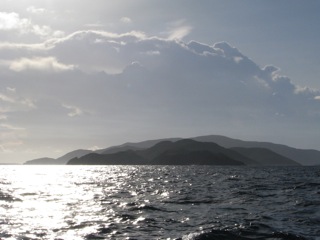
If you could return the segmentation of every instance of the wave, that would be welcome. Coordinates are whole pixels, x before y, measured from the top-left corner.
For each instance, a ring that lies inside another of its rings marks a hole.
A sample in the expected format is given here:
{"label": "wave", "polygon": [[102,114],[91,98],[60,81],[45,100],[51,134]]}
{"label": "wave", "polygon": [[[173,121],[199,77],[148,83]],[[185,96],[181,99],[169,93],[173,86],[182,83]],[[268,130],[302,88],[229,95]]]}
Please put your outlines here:
{"label": "wave", "polygon": [[[290,233],[284,232],[261,232],[256,227],[252,229],[248,228],[249,229],[226,230],[212,230],[208,232],[202,233],[192,233],[176,240],[308,240],[305,237]],[[264,225],[263,228],[267,228]]]}
{"label": "wave", "polygon": [[0,201],[11,202],[20,202],[23,201],[19,198],[13,196],[7,193],[1,192],[0,190]]}

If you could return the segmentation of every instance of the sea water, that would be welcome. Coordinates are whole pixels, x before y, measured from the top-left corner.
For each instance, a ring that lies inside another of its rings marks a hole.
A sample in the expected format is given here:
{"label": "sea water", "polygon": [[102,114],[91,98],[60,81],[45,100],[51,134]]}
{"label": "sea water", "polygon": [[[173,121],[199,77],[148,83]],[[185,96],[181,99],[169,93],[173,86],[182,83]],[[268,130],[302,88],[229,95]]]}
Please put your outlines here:
{"label": "sea water", "polygon": [[23,166],[0,166],[0,239],[130,239],[291,239],[320,239],[320,167],[261,167],[257,168],[245,167],[185,166]]}

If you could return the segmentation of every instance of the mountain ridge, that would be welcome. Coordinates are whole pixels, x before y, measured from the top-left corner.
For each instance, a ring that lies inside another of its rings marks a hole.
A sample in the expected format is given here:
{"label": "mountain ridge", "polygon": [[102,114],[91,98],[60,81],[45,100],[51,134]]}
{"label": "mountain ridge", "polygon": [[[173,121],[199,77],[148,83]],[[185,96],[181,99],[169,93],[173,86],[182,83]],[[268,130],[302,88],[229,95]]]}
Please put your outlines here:
{"label": "mountain ridge", "polygon": [[237,139],[235,139],[220,135],[208,135],[202,136],[192,138],[198,141],[213,141],[224,147],[229,148],[235,147],[256,148],[254,147],[262,148],[266,148],[276,153],[293,160],[303,165],[309,166],[316,165],[320,165],[320,151],[312,149],[301,149],[295,148],[282,144],[261,141],[248,141]]}
{"label": "mountain ridge", "polygon": [[149,148],[141,150],[129,150],[108,154],[91,154],[78,158],[71,159],[67,164],[72,165],[86,164],[91,165],[116,165],[120,164],[133,165],[196,165],[245,165],[242,162],[227,156],[230,150],[224,148],[214,143],[203,143],[188,139],[184,139],[173,142],[171,141],[162,141]]}
{"label": "mountain ridge", "polygon": [[[137,150],[126,150],[115,153],[105,154],[92,153],[79,158],[77,157],[70,160],[67,164],[70,165],[207,165],[226,166],[230,165],[235,166],[267,166],[271,165],[288,166],[297,166],[299,164],[289,159],[283,157],[267,149],[260,149],[256,148],[252,150],[248,148],[245,149],[244,154],[240,151],[242,149],[228,149],[212,142],[201,142],[190,139],[184,139],[173,142],[171,141],[162,141],[149,148]],[[266,156],[260,157],[263,155],[258,153],[264,151],[262,152],[267,152]],[[254,159],[250,157],[254,155]]]}
{"label": "mountain ridge", "polygon": [[[300,149],[281,144],[269,142],[249,141],[237,139],[232,138],[220,135],[206,135],[189,138],[201,142],[213,142],[225,148],[265,148],[270,150],[275,153],[284,157],[292,160],[302,165],[310,166],[313,165],[320,165],[320,151],[312,149]],[[148,140],[143,141],[139,142],[128,142],[120,145],[114,146],[109,147],[95,151],[85,150],[81,149],[70,152],[56,159],[50,158],[41,158],[27,161],[23,164],[50,164],[57,165],[66,164],[70,160],[75,157],[80,157],[85,155],[89,153],[108,154],[126,150],[140,150],[148,148],[153,146],[160,142],[169,141],[175,142],[184,138],[167,138]],[[73,153],[74,155],[70,154]]]}
{"label": "mountain ridge", "polygon": [[27,161],[23,164],[30,165],[64,165],[71,159],[75,157],[81,157],[94,151],[82,149],[78,149],[67,153],[60,157],[55,159],[53,158],[40,158],[32,160]]}

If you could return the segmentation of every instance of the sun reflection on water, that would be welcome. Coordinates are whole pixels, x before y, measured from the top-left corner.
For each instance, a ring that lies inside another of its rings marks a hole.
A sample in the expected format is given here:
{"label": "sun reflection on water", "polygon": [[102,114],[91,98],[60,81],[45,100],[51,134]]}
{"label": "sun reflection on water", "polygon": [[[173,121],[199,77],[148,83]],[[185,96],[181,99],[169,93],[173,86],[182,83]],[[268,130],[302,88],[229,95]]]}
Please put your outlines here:
{"label": "sun reflection on water", "polygon": [[[3,231],[8,233],[7,237],[16,236],[37,239],[55,239],[81,239],[95,232],[102,232],[104,236],[111,237],[119,234],[118,227],[126,223],[129,233],[154,220],[144,213],[149,209],[160,213],[162,211],[151,205],[157,202],[170,198],[170,193],[166,186],[171,183],[162,177],[151,177],[154,173],[143,170],[138,166],[91,166],[13,166],[5,168],[3,172],[3,179],[10,179],[3,191],[8,195],[10,200],[4,203],[0,202],[0,206],[5,209],[6,220]],[[149,169],[153,171],[160,171],[156,168]],[[95,235],[90,238],[96,239]]]}
{"label": "sun reflection on water", "polygon": [[[105,180],[106,172],[110,181],[115,178],[111,167],[109,172],[105,170],[98,179],[95,171],[95,179],[88,175],[88,168],[85,169],[80,167],[77,169],[73,168],[66,172],[66,166],[14,166],[2,175],[4,179],[11,179],[11,182],[6,185],[6,189],[2,188],[1,191],[11,195],[12,200],[6,201],[6,207],[0,202],[1,206],[6,208],[5,210],[8,223],[1,231],[6,231],[12,235],[20,235],[31,238],[38,237],[43,234],[48,235],[48,231],[64,239],[83,239],[82,237],[96,229],[96,227],[89,222],[103,221],[108,220],[94,213],[96,213],[102,210],[100,204],[96,204],[95,197],[104,195],[101,183]],[[122,177],[125,177],[125,173],[122,173]],[[75,170],[78,174],[73,174]],[[93,189],[91,185],[96,185]],[[100,185],[101,187],[95,187]]]}

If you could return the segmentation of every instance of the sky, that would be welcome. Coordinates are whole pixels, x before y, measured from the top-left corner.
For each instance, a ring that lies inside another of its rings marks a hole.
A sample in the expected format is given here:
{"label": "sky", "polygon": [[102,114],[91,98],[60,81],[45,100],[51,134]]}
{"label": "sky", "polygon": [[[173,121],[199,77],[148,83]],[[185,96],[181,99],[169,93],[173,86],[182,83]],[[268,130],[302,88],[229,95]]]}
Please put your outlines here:
{"label": "sky", "polygon": [[247,140],[270,141],[300,148],[311,148],[320,150],[320,50],[319,46],[320,2],[316,0],[303,1],[299,0],[228,0],[224,1],[212,0],[138,0],[96,1],[82,0],[2,0],[0,4],[0,162],[17,163],[41,157],[57,157],[76,149],[97,149],[128,142],[171,137],[193,137],[203,135],[217,134]]}

